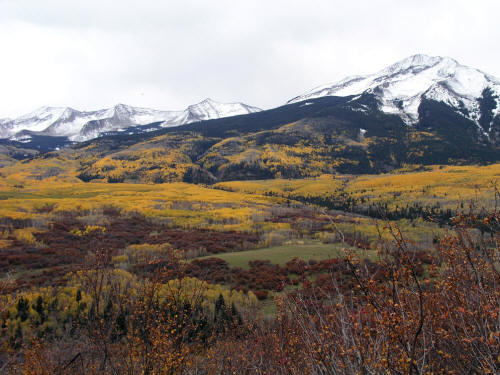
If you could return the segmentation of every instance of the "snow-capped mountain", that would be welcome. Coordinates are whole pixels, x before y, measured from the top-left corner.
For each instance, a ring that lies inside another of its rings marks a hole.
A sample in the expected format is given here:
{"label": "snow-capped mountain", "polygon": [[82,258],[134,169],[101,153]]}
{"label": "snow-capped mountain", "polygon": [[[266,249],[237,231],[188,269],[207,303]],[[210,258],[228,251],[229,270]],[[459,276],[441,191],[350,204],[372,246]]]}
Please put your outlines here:
{"label": "snow-capped mountain", "polygon": [[111,108],[94,111],[80,111],[67,107],[43,107],[28,114],[15,119],[0,119],[0,138],[9,138],[15,140],[23,140],[32,132],[40,135],[59,136],[67,137],[74,141],[83,141],[98,137],[102,133],[119,130],[132,126],[161,122],[161,127],[177,126],[194,122],[258,112],[259,108],[240,103],[220,103],[210,99],[207,99],[197,104],[193,105],[182,111],[162,111],[119,104]]}
{"label": "snow-capped mountain", "polygon": [[[400,61],[374,74],[348,77],[339,82],[318,87],[305,94],[292,99],[287,103],[293,103],[315,98],[327,96],[344,96],[359,95],[367,93],[372,94],[378,99],[380,111],[387,113],[399,115],[406,124],[413,125],[419,121],[419,107],[424,99],[442,102],[451,107],[457,112],[476,123],[485,134],[490,130],[494,120],[500,113],[500,80],[479,70],[462,65],[450,57],[429,56],[418,54]],[[487,116],[484,113],[483,100],[488,100],[489,104],[487,110],[492,112]],[[488,117],[490,124],[483,124],[482,116]]]}

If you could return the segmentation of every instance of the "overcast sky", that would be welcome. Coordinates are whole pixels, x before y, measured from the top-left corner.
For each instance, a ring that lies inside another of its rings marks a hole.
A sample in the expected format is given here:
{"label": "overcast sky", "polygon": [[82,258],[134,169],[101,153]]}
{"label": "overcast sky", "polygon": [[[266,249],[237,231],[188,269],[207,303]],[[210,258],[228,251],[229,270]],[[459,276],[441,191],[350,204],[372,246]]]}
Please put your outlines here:
{"label": "overcast sky", "polygon": [[15,117],[42,106],[70,106],[77,109],[99,109],[119,103],[169,110],[182,109],[207,97],[226,102],[240,101],[263,108],[274,107],[318,85],[336,81],[348,75],[372,73],[412,54],[420,53],[453,57],[462,63],[500,77],[500,0],[366,0],[362,1],[344,0],[181,0],[0,0],[0,117]]}

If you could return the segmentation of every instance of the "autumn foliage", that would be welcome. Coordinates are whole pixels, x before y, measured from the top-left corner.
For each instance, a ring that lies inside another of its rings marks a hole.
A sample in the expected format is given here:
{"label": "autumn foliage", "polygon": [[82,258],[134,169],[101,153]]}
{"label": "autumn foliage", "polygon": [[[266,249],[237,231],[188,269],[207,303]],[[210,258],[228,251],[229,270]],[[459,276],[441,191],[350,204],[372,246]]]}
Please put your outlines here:
{"label": "autumn foliage", "polygon": [[[74,300],[66,305],[73,314],[60,315],[57,331],[34,329],[51,320],[57,307],[44,297],[13,301],[2,310],[4,336],[9,324],[20,324],[20,333],[2,341],[4,354],[0,357],[4,372],[15,374],[372,374],[493,374],[500,372],[500,258],[500,218],[497,212],[492,214],[457,216],[453,219],[453,227],[428,254],[415,250],[396,226],[388,226],[394,240],[380,248],[378,261],[361,260],[347,250],[346,258],[319,262],[306,262],[296,259],[281,267],[262,261],[252,263],[249,270],[230,270],[223,261],[212,258],[186,265],[178,251],[165,252],[163,259],[154,259],[156,276],[142,281],[130,274],[112,269],[110,256],[105,252],[95,254],[94,263],[77,274],[78,291],[68,291]],[[279,308],[275,316],[265,318],[233,293],[210,297],[205,291],[208,284],[198,280],[176,285],[180,272],[199,277],[205,267],[213,271],[211,283],[226,283],[228,278],[257,283],[276,283],[261,290],[279,290],[293,279],[301,279],[301,288],[282,294],[274,300]],[[315,281],[308,280],[312,268],[320,274]],[[260,273],[268,275],[262,281],[254,278]]]}

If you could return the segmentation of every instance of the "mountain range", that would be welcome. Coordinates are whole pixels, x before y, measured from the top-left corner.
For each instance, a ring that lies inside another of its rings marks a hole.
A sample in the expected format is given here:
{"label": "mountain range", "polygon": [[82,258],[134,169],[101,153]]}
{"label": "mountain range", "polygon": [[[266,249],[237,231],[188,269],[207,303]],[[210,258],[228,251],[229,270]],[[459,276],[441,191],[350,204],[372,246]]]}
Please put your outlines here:
{"label": "mountain range", "polygon": [[109,131],[119,131],[132,126],[159,123],[160,127],[166,127],[177,126],[193,122],[246,114],[260,111],[260,109],[241,103],[220,103],[210,99],[206,99],[181,111],[162,111],[119,104],[107,109],[92,111],[80,111],[67,107],[42,107],[28,114],[15,119],[0,119],[0,138],[8,138],[19,141],[28,141],[33,134],[46,136],[65,137],[72,141],[83,141],[95,138]]}
{"label": "mountain range", "polygon": [[[407,58],[387,67],[376,73],[362,76],[351,76],[333,84],[323,85],[290,100],[287,104],[295,103],[325,96],[355,96],[354,100],[364,94],[370,94],[375,97],[382,112],[399,116],[408,125],[416,125],[421,119],[420,109],[423,101],[430,100],[443,103],[465,118],[471,120],[478,126],[478,130],[487,138],[492,138],[492,131],[500,113],[500,80],[479,70],[462,65],[452,58],[418,54]],[[112,131],[123,131],[129,127],[158,123],[154,129],[183,125],[190,123],[258,112],[262,109],[241,103],[219,103],[209,98],[182,111],[163,111],[129,106],[120,104],[108,109],[92,111],[80,111],[67,107],[43,107],[33,112],[15,119],[0,119],[0,137],[20,141],[27,141],[33,134],[47,136],[66,137],[71,141],[83,141],[95,138]]]}
{"label": "mountain range", "polygon": [[416,55],[400,61],[374,74],[346,78],[334,84],[322,86],[294,98],[278,108],[262,110],[239,103],[227,105],[208,100],[179,112],[153,111],[118,105],[111,109],[93,112],[81,112],[65,109],[41,111],[3,124],[0,134],[11,139],[0,139],[0,163],[7,165],[21,159],[27,168],[34,159],[34,179],[52,175],[53,169],[42,174],[35,156],[44,152],[43,159],[54,160],[65,171],[65,165],[77,166],[67,174],[84,181],[105,180],[112,182],[153,182],[181,181],[209,183],[220,181],[283,177],[292,178],[315,176],[324,173],[381,173],[403,168],[436,164],[477,164],[500,162],[500,80],[478,70],[464,66],[451,58]]}

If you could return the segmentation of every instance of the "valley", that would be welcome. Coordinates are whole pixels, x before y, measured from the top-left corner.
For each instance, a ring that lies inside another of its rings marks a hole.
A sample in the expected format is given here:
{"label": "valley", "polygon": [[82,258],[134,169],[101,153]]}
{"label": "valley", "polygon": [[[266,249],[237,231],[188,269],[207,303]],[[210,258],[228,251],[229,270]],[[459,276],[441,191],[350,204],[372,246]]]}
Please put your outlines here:
{"label": "valley", "polygon": [[239,103],[223,104],[208,99],[183,111],[158,111],[120,105],[107,110],[89,112],[49,107],[25,117],[0,123],[0,196],[0,368],[14,373],[39,374],[38,369],[47,367],[47,374],[224,374],[228,373],[287,374],[427,374],[494,374],[500,367],[499,285],[500,123],[497,79],[448,58],[414,55],[372,75],[353,77],[324,86],[267,111]]}
{"label": "valley", "polygon": [[[290,260],[300,254],[300,243],[339,244],[339,231],[345,236],[344,241],[354,247],[376,250],[380,240],[391,240],[389,233],[379,232],[383,223],[388,222],[398,226],[415,247],[425,249],[444,233],[453,216],[469,212],[479,212],[495,205],[496,184],[500,175],[500,163],[487,166],[430,166],[421,171],[401,170],[381,175],[329,175],[300,179],[282,179],[222,182],[212,185],[198,185],[186,183],[136,184],[98,182],[84,183],[75,176],[75,170],[42,179],[34,179],[23,169],[4,169],[11,172],[0,177],[2,252],[0,261],[5,278],[7,270],[15,275],[20,287],[31,285],[51,285],[51,267],[61,268],[60,274],[84,265],[91,250],[87,246],[107,247],[112,257],[121,255],[124,248],[138,244],[147,246],[166,242],[190,254],[188,258],[230,252],[232,259],[238,258],[237,251],[265,248],[269,246],[281,246],[279,252]],[[266,251],[255,250],[250,260],[265,260]],[[334,253],[320,251],[317,260],[327,258]],[[315,259],[304,250],[304,260]],[[265,258],[255,259],[259,252]]]}

